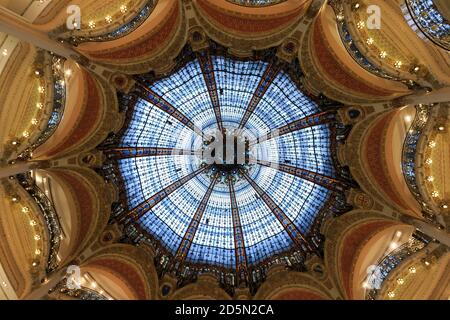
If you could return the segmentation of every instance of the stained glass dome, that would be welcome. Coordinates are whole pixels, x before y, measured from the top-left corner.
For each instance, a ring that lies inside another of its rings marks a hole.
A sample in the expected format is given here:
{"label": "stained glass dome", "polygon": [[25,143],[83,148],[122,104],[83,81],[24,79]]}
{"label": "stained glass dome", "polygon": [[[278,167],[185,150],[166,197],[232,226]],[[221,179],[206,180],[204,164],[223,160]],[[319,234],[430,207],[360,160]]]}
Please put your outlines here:
{"label": "stained glass dome", "polygon": [[179,269],[186,265],[208,267],[227,270],[244,279],[258,266],[266,264],[287,254],[296,262],[302,262],[308,254],[320,254],[321,238],[318,230],[323,219],[332,214],[347,185],[340,173],[334,153],[336,148],[336,118],[335,105],[322,103],[302,91],[298,62],[290,64],[274,59],[273,52],[245,59],[233,57],[219,50],[184,53],[173,73],[158,78],[150,74],[135,77],[136,85],[132,93],[121,95],[121,103],[128,111],[128,118],[120,136],[120,142],[106,152],[117,167],[126,204],[116,219],[141,236],[159,244],[164,255],[161,262],[165,267]]}

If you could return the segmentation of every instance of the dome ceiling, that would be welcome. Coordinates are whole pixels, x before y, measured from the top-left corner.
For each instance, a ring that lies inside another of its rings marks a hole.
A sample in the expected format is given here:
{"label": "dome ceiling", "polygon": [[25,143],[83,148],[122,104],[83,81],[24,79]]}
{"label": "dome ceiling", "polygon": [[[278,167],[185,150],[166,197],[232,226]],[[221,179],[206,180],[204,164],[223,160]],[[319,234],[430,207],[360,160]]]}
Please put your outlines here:
{"label": "dome ceiling", "polygon": [[321,254],[322,238],[318,231],[322,220],[345,207],[344,192],[349,186],[349,179],[344,178],[335,157],[338,131],[342,129],[335,112],[337,104],[324,98],[318,99],[302,91],[298,61],[291,64],[277,60],[273,50],[256,53],[253,58],[241,59],[231,56],[222,48],[213,45],[206,51],[195,53],[187,47],[180,56],[178,65],[171,74],[157,78],[150,74],[135,76],[136,85],[131,93],[121,95],[122,108],[127,109],[128,120],[114,144],[105,151],[118,177],[123,197],[123,205],[114,218],[124,224],[130,237],[139,237],[158,244],[162,264],[165,270],[181,272],[186,268],[219,270],[232,276],[232,283],[252,281],[251,273],[281,257],[301,266],[309,254]]}

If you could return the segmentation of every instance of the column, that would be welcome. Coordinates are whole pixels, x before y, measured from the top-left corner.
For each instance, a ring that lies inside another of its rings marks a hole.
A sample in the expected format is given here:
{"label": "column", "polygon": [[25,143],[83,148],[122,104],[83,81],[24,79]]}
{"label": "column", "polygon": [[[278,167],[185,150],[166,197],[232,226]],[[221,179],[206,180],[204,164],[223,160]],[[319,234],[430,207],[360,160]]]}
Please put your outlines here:
{"label": "column", "polygon": [[442,230],[440,230],[434,226],[424,221],[410,216],[405,216],[405,215],[401,217],[401,221],[412,225],[418,229],[425,234],[434,239],[447,246],[448,247],[450,247],[450,236],[446,231]]}
{"label": "column", "polygon": [[450,102],[450,87],[445,87],[440,89],[436,89],[428,93],[426,90],[420,90],[410,95],[405,96],[397,98],[392,101],[392,107],[402,107],[406,105],[413,104],[413,105],[424,104],[424,105],[429,104],[446,102]]}
{"label": "column", "polygon": [[71,58],[75,60],[79,60],[80,54],[79,54],[71,48],[51,39],[46,33],[36,30],[31,23],[24,18],[18,15],[2,6],[0,6],[0,32],[4,32],[21,40],[32,44],[41,48],[55,53],[66,58]]}
{"label": "column", "polygon": [[13,164],[4,166],[0,166],[0,179],[5,178],[12,176],[41,167],[41,163],[36,161],[32,161],[28,162],[26,161],[24,162],[20,162]]}

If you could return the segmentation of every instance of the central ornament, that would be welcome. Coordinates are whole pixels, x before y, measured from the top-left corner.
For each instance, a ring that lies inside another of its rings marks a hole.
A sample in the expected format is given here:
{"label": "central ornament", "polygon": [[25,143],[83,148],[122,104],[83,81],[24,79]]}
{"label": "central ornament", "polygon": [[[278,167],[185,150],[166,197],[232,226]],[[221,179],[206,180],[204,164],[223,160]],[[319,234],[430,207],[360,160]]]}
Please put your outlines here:
{"label": "central ornament", "polygon": [[204,135],[202,147],[202,164],[211,166],[206,172],[209,177],[218,179],[219,183],[237,182],[242,177],[242,173],[248,172],[252,165],[252,160],[250,146],[250,139],[245,135],[243,130],[233,129],[225,129],[221,130],[214,130],[212,133]]}

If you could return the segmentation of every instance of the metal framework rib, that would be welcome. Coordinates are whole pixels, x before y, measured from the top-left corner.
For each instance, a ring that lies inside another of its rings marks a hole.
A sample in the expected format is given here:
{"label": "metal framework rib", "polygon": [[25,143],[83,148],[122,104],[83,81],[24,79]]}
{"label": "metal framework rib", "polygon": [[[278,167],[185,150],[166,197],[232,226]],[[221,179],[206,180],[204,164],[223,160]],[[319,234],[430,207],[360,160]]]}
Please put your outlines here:
{"label": "metal framework rib", "polygon": [[249,177],[247,173],[242,173],[245,178],[252,186],[259,196],[267,205],[296,245],[297,247],[303,249],[305,245],[305,247],[312,252],[312,251],[316,251],[313,246],[309,242],[302,234],[295,225],[284,212],[273,200],[267,193],[263,191],[255,181]]}
{"label": "metal framework rib", "polygon": [[209,166],[205,166],[205,167],[197,169],[197,170],[176,181],[152,196],[130,211],[126,212],[122,215],[118,217],[119,222],[123,222],[128,219],[128,224],[133,221],[136,221],[143,216],[143,215],[154,207],[168,196],[190,180],[199,174],[205,171]]}
{"label": "metal framework rib", "polygon": [[217,181],[217,176],[211,182],[209,186],[207,191],[203,197],[192,219],[179,246],[175,255],[173,263],[175,264],[179,263],[178,266],[181,266],[183,262],[186,258],[194,238],[199,226],[204,213],[213,190],[215,185]]}
{"label": "metal framework rib", "polygon": [[227,184],[229,184],[230,196],[232,214],[233,228],[235,249],[236,269],[236,273],[239,279],[242,274],[244,277],[248,275],[248,263],[245,246],[243,229],[241,224],[238,206],[237,204],[235,191],[233,183],[230,179]]}
{"label": "metal framework rib", "polygon": [[186,116],[170,103],[167,101],[157,93],[138,80],[137,79],[136,86],[137,90],[136,91],[139,97],[154,105],[164,112],[170,115],[201,136],[202,131]]}
{"label": "metal framework rib", "polygon": [[336,111],[327,111],[320,113],[316,114],[299,119],[277,129],[273,130],[266,134],[251,142],[250,145],[258,144],[276,137],[282,136],[296,131],[315,126],[332,122],[335,120]]}
{"label": "metal framework rib", "polygon": [[298,177],[324,187],[330,190],[340,192],[344,191],[350,187],[348,184],[342,181],[314,172],[308,170],[287,165],[283,164],[274,163],[262,160],[257,160],[257,163],[263,166],[270,167],[281,171]]}
{"label": "metal framework rib", "polygon": [[123,159],[139,157],[164,156],[175,155],[201,155],[201,151],[188,150],[171,148],[147,147],[123,147],[119,148],[115,148],[105,151],[105,154],[116,159]]}
{"label": "metal framework rib", "polygon": [[264,73],[255,91],[243,117],[240,122],[239,129],[243,129],[245,125],[249,119],[259,103],[262,98],[272,83],[274,79],[278,73],[281,68],[277,67],[272,63],[268,67]]}
{"label": "metal framework rib", "polygon": [[209,94],[211,100],[219,130],[222,132],[224,131],[219,100],[217,89],[217,86],[214,73],[212,60],[210,54],[207,52],[203,52],[198,55],[198,58],[202,72]]}

